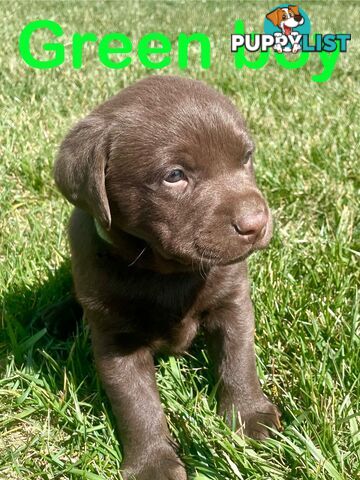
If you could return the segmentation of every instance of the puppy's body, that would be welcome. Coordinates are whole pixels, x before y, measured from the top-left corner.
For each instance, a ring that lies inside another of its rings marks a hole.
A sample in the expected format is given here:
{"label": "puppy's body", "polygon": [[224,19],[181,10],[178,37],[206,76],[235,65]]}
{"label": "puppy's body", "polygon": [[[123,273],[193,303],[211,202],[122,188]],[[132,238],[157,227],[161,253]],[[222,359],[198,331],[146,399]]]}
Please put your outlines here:
{"label": "puppy's body", "polygon": [[225,97],[198,82],[172,77],[151,77],[127,89],[98,108],[70,132],[61,147],[55,170],[56,181],[65,196],[76,205],[70,224],[70,238],[75,289],[90,325],[96,364],[118,421],[125,454],[125,478],[135,475],[138,480],[186,479],[186,474],[172,447],[155,382],[153,355],[157,352],[180,353],[187,349],[200,328],[204,330],[219,378],[219,410],[230,418],[234,409],[245,424],[245,433],[256,438],[265,438],[269,433],[267,426],[278,425],[278,412],[261,392],[256,373],[254,346],[254,323],[245,259],[252,251],[265,247],[271,238],[271,216],[265,201],[256,186],[251,160],[252,142],[236,109]]}
{"label": "puppy's body", "polygon": [[98,312],[101,326],[106,328],[106,317],[109,311],[121,314],[121,321],[115,324],[111,318],[108,327],[117,333],[117,341],[123,342],[123,348],[131,350],[145,346],[155,353],[182,353],[189,347],[201,324],[209,324],[209,312],[232,302],[243,291],[248,296],[247,268],[245,262],[208,269],[163,274],[148,268],[152,261],[152,253],[145,252],[134,265],[129,266],[134,259],[133,255],[123,256],[124,250],[119,254],[118,249],[105,241],[98,235],[92,216],[75,208],[70,225],[70,233],[74,275],[78,300],[86,310]]}

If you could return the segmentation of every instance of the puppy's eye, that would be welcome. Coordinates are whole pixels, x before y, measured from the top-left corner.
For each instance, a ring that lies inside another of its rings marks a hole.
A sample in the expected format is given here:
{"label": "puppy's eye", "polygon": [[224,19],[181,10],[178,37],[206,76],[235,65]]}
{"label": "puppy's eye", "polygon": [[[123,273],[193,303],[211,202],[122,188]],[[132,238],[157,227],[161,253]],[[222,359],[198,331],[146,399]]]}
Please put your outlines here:
{"label": "puppy's eye", "polygon": [[180,169],[174,169],[176,170],[172,170],[165,178],[165,181],[169,183],[175,183],[185,179],[185,175],[183,171]]}
{"label": "puppy's eye", "polygon": [[248,163],[251,160],[253,152],[251,151],[247,151],[249,152],[246,152],[243,159],[243,163],[244,165]]}

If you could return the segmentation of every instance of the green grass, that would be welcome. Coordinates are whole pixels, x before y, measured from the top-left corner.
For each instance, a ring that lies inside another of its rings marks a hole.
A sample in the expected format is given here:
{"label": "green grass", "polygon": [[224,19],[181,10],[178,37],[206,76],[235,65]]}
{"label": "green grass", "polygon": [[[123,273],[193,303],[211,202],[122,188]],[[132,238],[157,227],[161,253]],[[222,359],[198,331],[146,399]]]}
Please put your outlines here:
{"label": "green grass", "polygon": [[[135,59],[130,67],[116,72],[100,66],[94,48],[87,48],[84,69],[73,71],[69,55],[64,65],[56,70],[32,70],[19,59],[17,40],[23,25],[37,18],[50,18],[60,23],[66,32],[67,56],[70,52],[71,34],[77,31],[111,32],[120,30],[135,39],[151,31],[162,31],[175,41],[178,31],[207,33],[213,40],[213,67],[201,71],[194,52],[189,69],[182,74],[204,80],[230,96],[244,114],[257,144],[257,178],[271,205],[276,219],[276,232],[270,248],[250,260],[257,321],[258,371],[266,393],[279,405],[283,413],[284,431],[264,445],[237,437],[216,414],[215,383],[201,339],[184,358],[159,358],[157,369],[158,384],[170,427],[192,479],[354,479],[360,474],[359,383],[358,249],[359,245],[359,141],[360,135],[359,86],[359,3],[345,3],[352,15],[344,15],[343,2],[322,3],[303,3],[316,32],[352,32],[350,50],[340,58],[330,81],[320,84],[309,80],[322,69],[316,54],[302,70],[286,71],[271,63],[261,70],[235,70],[229,48],[229,37],[235,18],[245,19],[247,29],[261,31],[263,16],[273,4],[266,2],[233,3],[155,3],[2,3],[0,93],[2,108],[0,123],[0,173],[1,257],[0,284],[3,305],[0,368],[0,479],[118,479],[122,456],[109,404],[96,377],[86,328],[64,343],[53,339],[38,321],[42,309],[66,295],[70,288],[69,257],[65,227],[71,209],[56,190],[50,174],[57,146],[72,123],[119,89],[150,73]],[[178,73],[176,61],[161,73]]]}

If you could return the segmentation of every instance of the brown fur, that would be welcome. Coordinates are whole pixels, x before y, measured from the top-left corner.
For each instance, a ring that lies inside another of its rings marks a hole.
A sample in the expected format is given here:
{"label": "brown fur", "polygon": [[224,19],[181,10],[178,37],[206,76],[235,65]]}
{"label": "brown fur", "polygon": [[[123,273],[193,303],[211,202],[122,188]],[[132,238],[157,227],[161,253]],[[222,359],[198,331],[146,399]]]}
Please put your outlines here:
{"label": "brown fur", "polygon": [[[256,373],[254,346],[254,317],[249,292],[246,258],[255,250],[266,247],[271,237],[271,214],[255,182],[252,161],[253,143],[240,115],[229,99],[200,82],[182,78],[153,76],[125,89],[95,110],[71,130],[61,145],[55,168],[55,179],[61,191],[76,206],[70,222],[70,238],[75,289],[90,325],[96,365],[117,419],[125,456],[124,477],[130,479],[132,474],[139,480],[187,479],[185,469],[175,453],[161,406],[154,373],[153,355],[158,352],[180,353],[187,349],[200,329],[204,330],[219,379],[219,411],[229,419],[233,409],[240,414],[247,435],[262,439],[270,434],[266,426],[278,426],[278,411],[262,393]],[[186,178],[173,183],[168,181],[169,172],[181,168]],[[102,227],[101,237],[94,224],[94,217]]]}

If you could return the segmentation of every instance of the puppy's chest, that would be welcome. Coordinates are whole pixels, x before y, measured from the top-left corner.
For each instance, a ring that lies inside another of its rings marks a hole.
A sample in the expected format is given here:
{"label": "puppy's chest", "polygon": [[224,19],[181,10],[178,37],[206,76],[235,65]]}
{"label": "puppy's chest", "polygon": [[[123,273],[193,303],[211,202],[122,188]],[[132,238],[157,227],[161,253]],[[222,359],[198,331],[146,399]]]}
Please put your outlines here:
{"label": "puppy's chest", "polygon": [[121,308],[132,327],[138,331],[156,351],[179,352],[186,350],[197,333],[199,323],[198,314],[196,310],[197,300],[203,288],[203,280],[189,275],[178,275],[160,276],[143,273],[139,278],[128,279],[128,283],[123,283]]}

